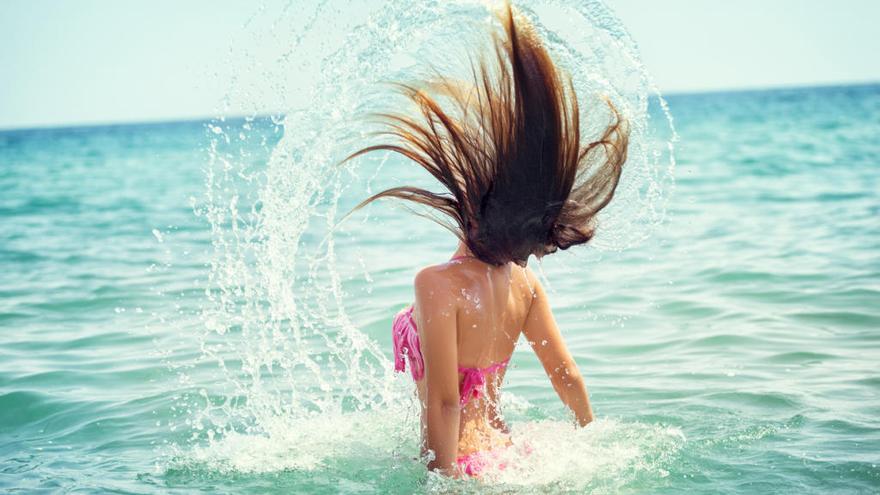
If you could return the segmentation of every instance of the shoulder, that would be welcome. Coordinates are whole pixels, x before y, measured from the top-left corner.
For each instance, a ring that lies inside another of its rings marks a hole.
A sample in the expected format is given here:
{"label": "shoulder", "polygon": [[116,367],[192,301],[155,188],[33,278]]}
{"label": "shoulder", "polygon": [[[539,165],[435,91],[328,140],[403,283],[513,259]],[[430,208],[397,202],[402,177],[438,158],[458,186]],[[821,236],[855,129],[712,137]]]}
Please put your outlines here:
{"label": "shoulder", "polygon": [[522,280],[523,282],[521,288],[529,297],[529,299],[536,300],[543,297],[544,293],[543,287],[539,279],[531,268],[532,267],[526,267],[522,269]]}
{"label": "shoulder", "polygon": [[430,292],[439,296],[451,291],[454,284],[454,274],[452,274],[447,266],[443,265],[433,265],[422,268],[415,276],[414,281],[414,286],[417,292]]}
{"label": "shoulder", "polygon": [[526,281],[531,284],[540,282],[530,266],[527,266],[522,269],[522,273]]}
{"label": "shoulder", "polygon": [[416,275],[414,279],[414,286],[415,296],[419,309],[425,312],[431,312],[435,310],[448,310],[457,306],[461,283],[461,274],[447,264],[442,264],[423,267]]}
{"label": "shoulder", "polygon": [[446,274],[443,265],[431,265],[421,268],[416,274],[414,281],[416,285],[441,281],[448,278],[448,274]]}

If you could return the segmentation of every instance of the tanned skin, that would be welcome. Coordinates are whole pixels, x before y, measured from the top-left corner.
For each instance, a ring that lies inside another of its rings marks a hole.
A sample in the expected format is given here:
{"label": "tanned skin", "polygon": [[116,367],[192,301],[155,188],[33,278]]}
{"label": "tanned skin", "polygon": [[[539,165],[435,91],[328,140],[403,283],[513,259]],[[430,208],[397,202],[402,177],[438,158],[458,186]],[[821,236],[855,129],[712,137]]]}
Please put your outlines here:
{"label": "tanned skin", "polygon": [[[508,443],[506,428],[497,409],[498,388],[503,377],[503,370],[487,385],[487,400],[460,406],[458,366],[483,367],[510,357],[521,333],[530,344],[562,402],[573,412],[578,425],[584,426],[593,420],[593,412],[582,376],[560,333],[543,287],[531,269],[511,263],[496,267],[471,257],[423,268],[415,278],[415,313],[425,364],[425,377],[416,385],[423,408],[423,448],[434,453],[428,468],[450,476],[458,476],[456,457]],[[471,255],[463,243],[454,256]]]}

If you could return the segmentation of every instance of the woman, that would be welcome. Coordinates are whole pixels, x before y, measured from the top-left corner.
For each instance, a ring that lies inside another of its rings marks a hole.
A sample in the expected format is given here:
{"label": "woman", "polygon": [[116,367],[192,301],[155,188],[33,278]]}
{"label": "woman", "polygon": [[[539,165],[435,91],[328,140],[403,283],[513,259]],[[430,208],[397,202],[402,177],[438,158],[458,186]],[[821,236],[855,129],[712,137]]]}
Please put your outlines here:
{"label": "woman", "polygon": [[399,114],[382,114],[389,129],[379,134],[394,140],[362,149],[349,158],[377,150],[394,151],[412,160],[432,174],[448,191],[442,195],[411,186],[396,187],[371,196],[357,208],[382,197],[396,197],[433,208],[454,222],[447,226],[458,236],[460,246],[449,261],[422,269],[415,277],[415,303],[395,316],[393,331],[396,370],[403,371],[408,361],[422,406],[423,451],[433,454],[427,467],[447,475],[476,474],[492,461],[493,453],[511,443],[498,407],[499,388],[516,343],[522,333],[530,343],[562,402],[573,412],[580,426],[594,419],[584,382],[555,322],[545,291],[526,263],[531,255],[540,256],[588,242],[594,234],[596,214],[611,201],[626,157],[628,128],[610,102],[612,122],[598,139],[581,147],[578,102],[569,78],[558,71],[532,26],[508,5],[499,16],[504,32],[493,35],[493,57],[474,66],[475,84],[467,86],[447,78],[418,85],[398,85],[419,111],[415,118]]}

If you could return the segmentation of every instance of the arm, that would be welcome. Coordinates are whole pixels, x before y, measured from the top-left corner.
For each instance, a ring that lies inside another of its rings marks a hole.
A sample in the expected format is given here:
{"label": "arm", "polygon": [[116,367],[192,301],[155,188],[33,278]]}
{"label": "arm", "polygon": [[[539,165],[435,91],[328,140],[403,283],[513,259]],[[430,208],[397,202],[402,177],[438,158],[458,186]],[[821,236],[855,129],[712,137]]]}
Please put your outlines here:
{"label": "arm", "polygon": [[527,269],[526,274],[533,293],[533,297],[523,332],[548,375],[556,392],[564,404],[573,411],[579,424],[584,426],[593,420],[593,413],[585,385],[575,362],[568,350],[553,316],[546,294],[540,282],[531,270]]}
{"label": "arm", "polygon": [[421,271],[415,278],[416,316],[422,353],[425,361],[427,448],[434,452],[435,458],[428,464],[428,468],[449,475],[455,475],[459,438],[459,428],[460,414],[457,359],[457,309],[454,297],[444,276],[433,273],[430,268]]}

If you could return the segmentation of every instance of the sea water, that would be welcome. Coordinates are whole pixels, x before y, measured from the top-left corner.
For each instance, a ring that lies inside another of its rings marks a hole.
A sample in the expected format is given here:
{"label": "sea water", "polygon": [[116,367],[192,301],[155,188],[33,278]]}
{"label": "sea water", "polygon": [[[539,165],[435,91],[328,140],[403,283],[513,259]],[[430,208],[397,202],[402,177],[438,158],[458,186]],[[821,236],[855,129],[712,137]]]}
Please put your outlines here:
{"label": "sea water", "polygon": [[[385,157],[329,170],[340,153],[361,136],[331,123],[306,135],[306,114],[190,122],[0,132],[0,254],[4,263],[0,278],[0,489],[25,491],[144,492],[410,493],[418,491],[652,493],[872,493],[880,487],[880,348],[880,221],[880,85],[667,96],[678,135],[674,189],[668,150],[653,146],[649,127],[638,129],[632,181],[663,187],[624,189],[597,245],[556,254],[533,264],[546,285],[562,332],[586,379],[598,420],[576,431],[527,344],[517,346],[506,381],[502,407],[516,437],[531,445],[531,454],[509,453],[509,467],[478,481],[447,483],[427,475],[418,456],[417,411],[408,377],[391,373],[389,325],[394,312],[412,300],[412,277],[420,267],[448,259],[457,242],[446,230],[387,201],[340,221],[344,214],[367,194],[401,182],[431,185],[411,164]],[[657,97],[646,95],[655,107],[648,121],[660,143],[673,137]],[[613,90],[629,77],[620,75],[594,86]],[[364,95],[351,86],[339,101]]]}

